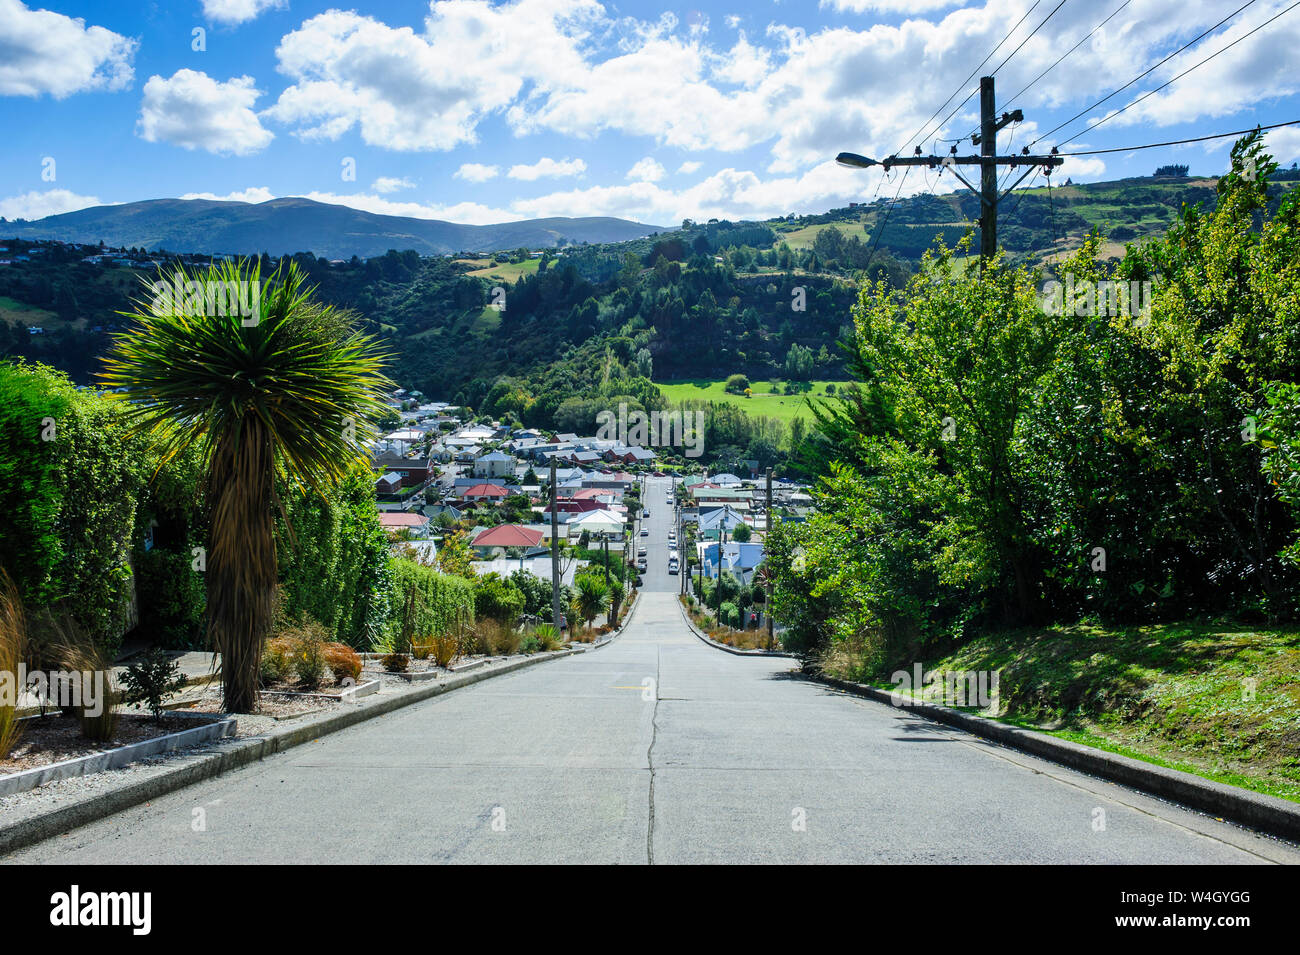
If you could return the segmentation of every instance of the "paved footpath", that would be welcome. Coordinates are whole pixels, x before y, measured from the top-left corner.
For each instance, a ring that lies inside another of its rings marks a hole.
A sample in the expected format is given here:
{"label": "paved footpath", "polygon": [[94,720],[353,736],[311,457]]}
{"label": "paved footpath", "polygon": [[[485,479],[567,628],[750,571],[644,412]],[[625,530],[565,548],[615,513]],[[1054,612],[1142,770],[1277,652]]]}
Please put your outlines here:
{"label": "paved footpath", "polygon": [[[685,628],[675,601],[676,577],[651,573],[631,623],[620,638],[602,649],[488,680],[334,734],[14,854],[5,861],[70,863],[493,862],[624,863],[781,862],[1216,863],[1300,862],[1296,848],[917,718],[901,710],[837,693],[799,678],[786,658],[741,658],[706,646]],[[669,510],[652,494],[652,532],[663,535]]]}

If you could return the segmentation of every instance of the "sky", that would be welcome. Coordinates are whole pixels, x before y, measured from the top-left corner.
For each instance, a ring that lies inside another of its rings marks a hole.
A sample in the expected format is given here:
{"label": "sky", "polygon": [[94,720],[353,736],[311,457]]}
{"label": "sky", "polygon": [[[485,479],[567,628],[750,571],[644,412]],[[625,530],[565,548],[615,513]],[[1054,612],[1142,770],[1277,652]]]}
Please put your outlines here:
{"label": "sky", "polygon": [[[693,6],[590,0],[448,0],[335,4],[305,0],[184,0],[149,2],[0,0],[0,216],[34,218],[96,205],[167,197],[265,200],[296,195],[371,211],[479,224],[549,216],[618,216],[661,226],[714,217],[740,219],[818,212],[871,198],[959,188],[949,171],[850,169],[833,162],[845,150],[878,158],[915,148],[943,154],[978,126],[977,77],[996,69],[997,109],[1023,109],[1025,120],[999,133],[999,153],[1121,149],[1118,153],[1069,157],[1052,182],[1106,180],[1151,173],[1159,164],[1186,163],[1196,175],[1224,171],[1232,139],[1132,152],[1129,147],[1300,119],[1300,12],[1287,0],[712,0]],[[1269,132],[1270,151],[1287,165],[1300,157],[1300,125]],[[1160,61],[1243,6],[1229,21],[1160,66]],[[1158,92],[1146,95],[1220,49],[1224,51]],[[1141,101],[1092,130],[1087,127],[1140,97]]]}

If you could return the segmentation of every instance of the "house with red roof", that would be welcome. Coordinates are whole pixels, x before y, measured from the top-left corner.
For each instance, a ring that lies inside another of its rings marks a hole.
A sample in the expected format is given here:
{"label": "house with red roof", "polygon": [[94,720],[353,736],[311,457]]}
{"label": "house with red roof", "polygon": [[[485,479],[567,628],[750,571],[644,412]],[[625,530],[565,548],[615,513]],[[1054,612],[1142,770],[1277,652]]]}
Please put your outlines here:
{"label": "house with red roof", "polygon": [[413,536],[420,537],[427,536],[430,521],[428,517],[420,513],[401,511],[381,511],[378,516],[380,526],[391,535],[395,536],[403,531],[410,531]]}
{"label": "house with red roof", "polygon": [[478,556],[486,558],[501,554],[512,548],[532,549],[541,546],[544,534],[540,530],[516,524],[504,524],[484,530],[473,539],[472,544]]}
{"label": "house with red roof", "polygon": [[483,483],[469,486],[461,492],[462,499],[466,501],[477,501],[500,502],[509,496],[510,492],[504,487],[494,484]]}

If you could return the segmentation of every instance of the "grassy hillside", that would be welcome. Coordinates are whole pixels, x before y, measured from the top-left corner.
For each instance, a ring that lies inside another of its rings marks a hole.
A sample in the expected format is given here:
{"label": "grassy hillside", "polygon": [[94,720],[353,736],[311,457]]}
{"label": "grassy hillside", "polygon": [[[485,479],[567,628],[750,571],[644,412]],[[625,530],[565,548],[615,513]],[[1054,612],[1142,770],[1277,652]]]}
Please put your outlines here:
{"label": "grassy hillside", "polygon": [[752,383],[752,397],[730,394],[724,391],[725,379],[693,379],[674,381],[656,382],[657,387],[672,402],[691,400],[706,400],[734,405],[741,408],[751,415],[771,417],[787,423],[800,417],[810,420],[811,415],[804,396],[825,397],[827,384],[839,386],[838,382],[814,381],[807,392],[797,395],[778,394],[776,382],[758,381]]}
{"label": "grassy hillside", "polygon": [[[1268,630],[1235,625],[1177,624],[1115,630],[1086,625],[1002,632],[978,638],[947,656],[923,662],[926,671],[999,671],[1001,718],[1078,742],[1300,802],[1300,681],[1300,629]],[[831,669],[847,677],[846,658],[831,660]]]}

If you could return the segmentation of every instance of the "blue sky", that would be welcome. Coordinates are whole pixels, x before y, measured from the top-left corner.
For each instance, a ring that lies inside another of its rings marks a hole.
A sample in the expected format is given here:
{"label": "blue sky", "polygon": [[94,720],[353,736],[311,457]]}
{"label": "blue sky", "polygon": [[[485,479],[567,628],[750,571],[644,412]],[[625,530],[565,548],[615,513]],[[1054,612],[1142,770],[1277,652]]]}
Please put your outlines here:
{"label": "blue sky", "polygon": [[[202,196],[258,201],[296,194],[379,212],[480,223],[554,215],[615,215],[667,226],[687,217],[751,218],[791,212],[815,212],[899,190],[899,179],[837,167],[831,160],[840,149],[885,156],[921,132],[927,150],[972,131],[976,96],[937,131],[924,122],[960,87],[942,118],[967,94],[961,83],[1003,38],[985,73],[1029,38],[997,73],[999,105],[1024,108],[1026,121],[1002,135],[1000,152],[1036,141],[1035,152],[1077,136],[1065,149],[1108,149],[1300,119],[1300,8],[1284,15],[1170,86],[1080,137],[1085,126],[1157,87],[1291,6],[1289,0],[1257,0],[1222,27],[1098,108],[1086,109],[1240,7],[1244,0],[1130,0],[1106,25],[1015,101],[1008,101],[1123,3],[1113,0],[861,0],[710,2],[695,6],[567,0],[323,3],[300,0],[186,0],[156,3],[0,1],[0,216],[33,218],[92,205],[161,197]],[[1096,180],[1148,174],[1160,163],[1182,162],[1207,175],[1223,170],[1231,139],[1196,145],[1072,158],[1056,179]],[[1271,133],[1272,150],[1287,164],[1300,157],[1300,125]],[[916,172],[900,185],[903,194],[954,189],[952,177]],[[1042,135],[1082,111],[1058,133]]]}

